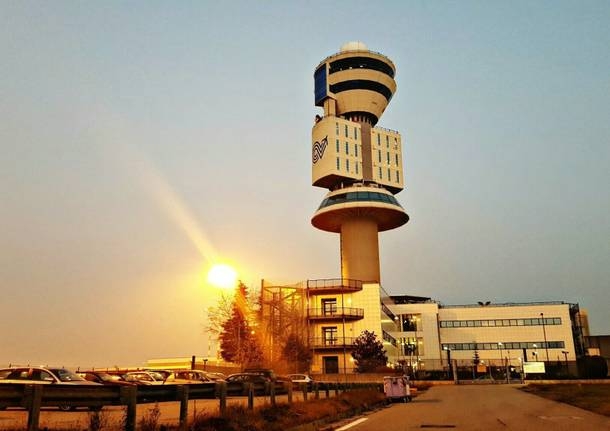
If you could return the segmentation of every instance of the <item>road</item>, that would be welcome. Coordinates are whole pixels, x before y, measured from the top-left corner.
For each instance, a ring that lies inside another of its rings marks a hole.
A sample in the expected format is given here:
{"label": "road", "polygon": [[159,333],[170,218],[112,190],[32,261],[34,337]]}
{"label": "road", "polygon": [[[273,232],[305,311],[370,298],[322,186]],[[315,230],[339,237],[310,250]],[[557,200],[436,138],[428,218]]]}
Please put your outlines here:
{"label": "road", "polygon": [[587,431],[610,430],[610,418],[583,410],[569,405],[555,402],[518,390],[516,385],[461,385],[459,386],[436,386],[421,394],[410,403],[396,403],[390,407],[336,426],[334,429],[354,431],[397,431],[431,429],[459,429],[473,431],[507,430],[530,431]]}

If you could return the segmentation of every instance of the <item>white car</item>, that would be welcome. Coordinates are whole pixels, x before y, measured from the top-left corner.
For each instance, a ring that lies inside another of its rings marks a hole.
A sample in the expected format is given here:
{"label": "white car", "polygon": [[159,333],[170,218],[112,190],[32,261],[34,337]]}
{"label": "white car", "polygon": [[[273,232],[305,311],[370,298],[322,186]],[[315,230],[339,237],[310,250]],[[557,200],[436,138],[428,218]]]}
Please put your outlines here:
{"label": "white car", "polygon": [[[14,367],[10,368],[0,369],[0,384],[40,384],[45,385],[49,384],[64,385],[89,385],[102,386],[97,383],[91,382],[86,380],[75,373],[65,368],[43,367]],[[66,411],[75,409],[75,407],[68,404],[64,405],[58,405],[59,409]],[[99,410],[99,407],[90,407],[91,410]],[[0,404],[0,410],[3,408]]]}
{"label": "white car", "polygon": [[314,381],[311,377],[306,374],[291,374],[286,377],[292,382],[292,383],[298,385],[302,383],[306,383],[308,388],[312,388],[311,387]]}
{"label": "white car", "polygon": [[152,371],[136,371],[132,372],[129,372],[123,375],[124,380],[128,382],[134,383],[137,385],[163,385],[165,382],[164,376],[160,373]]}
{"label": "white car", "polygon": [[206,376],[206,375],[203,371],[195,370],[174,370],[169,373],[165,380],[165,384],[190,384],[197,383],[212,382],[212,380]]}

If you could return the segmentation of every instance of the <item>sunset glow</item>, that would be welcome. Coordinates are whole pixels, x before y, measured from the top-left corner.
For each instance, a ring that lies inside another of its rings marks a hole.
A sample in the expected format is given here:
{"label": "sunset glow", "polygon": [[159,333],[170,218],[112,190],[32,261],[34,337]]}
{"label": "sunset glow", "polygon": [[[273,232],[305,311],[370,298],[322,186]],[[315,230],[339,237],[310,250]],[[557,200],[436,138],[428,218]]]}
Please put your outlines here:
{"label": "sunset glow", "polygon": [[207,280],[211,285],[222,288],[231,288],[235,287],[237,279],[237,272],[230,265],[222,264],[215,264],[208,272]]}

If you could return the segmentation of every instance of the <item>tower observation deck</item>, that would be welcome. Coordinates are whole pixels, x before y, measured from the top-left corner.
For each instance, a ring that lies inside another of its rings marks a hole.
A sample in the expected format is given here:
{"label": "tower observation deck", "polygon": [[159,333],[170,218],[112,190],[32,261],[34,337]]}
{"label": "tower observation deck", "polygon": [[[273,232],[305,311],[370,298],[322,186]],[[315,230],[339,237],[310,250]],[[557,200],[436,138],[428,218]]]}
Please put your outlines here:
{"label": "tower observation deck", "polygon": [[360,280],[366,282],[380,282],[378,232],[396,228],[408,222],[409,217],[394,196],[404,188],[401,137],[397,131],[375,127],[396,90],[395,75],[396,70],[392,61],[384,55],[371,51],[361,42],[350,42],[342,47],[339,53],[327,57],[316,68],[314,74],[315,105],[323,108],[323,115],[318,115],[312,130],[312,185],[330,190],[311,219],[313,226],[324,231],[340,233],[341,241],[341,268],[342,278]]}

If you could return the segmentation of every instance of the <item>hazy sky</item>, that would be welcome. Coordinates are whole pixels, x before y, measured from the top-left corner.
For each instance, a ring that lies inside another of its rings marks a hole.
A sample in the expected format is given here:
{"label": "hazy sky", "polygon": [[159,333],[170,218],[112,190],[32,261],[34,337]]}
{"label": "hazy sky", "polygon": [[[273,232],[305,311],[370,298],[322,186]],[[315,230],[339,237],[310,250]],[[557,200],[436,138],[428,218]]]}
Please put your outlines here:
{"label": "hazy sky", "polygon": [[232,262],[247,285],[258,286],[261,278],[284,282],[340,276],[339,236],[314,229],[309,220],[326,192],[311,186],[310,138],[314,115],[320,112],[313,104],[313,69],[346,42],[357,39],[396,62],[398,90],[378,125],[402,132],[407,189],[396,196],[412,218],[407,225],[380,235],[382,284],[389,293],[429,296],[445,304],[563,300],[577,303],[590,311],[593,334],[609,334],[610,234],[610,3],[606,1],[479,1],[415,1],[379,2],[353,1],[194,2],[0,2],[0,327],[0,363],[41,363],[88,366],[139,365],[149,358],[207,354],[204,310],[216,301],[219,292],[206,284],[205,274],[212,260]]}

